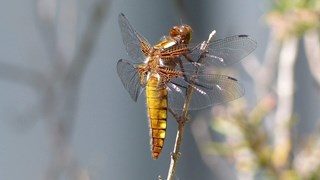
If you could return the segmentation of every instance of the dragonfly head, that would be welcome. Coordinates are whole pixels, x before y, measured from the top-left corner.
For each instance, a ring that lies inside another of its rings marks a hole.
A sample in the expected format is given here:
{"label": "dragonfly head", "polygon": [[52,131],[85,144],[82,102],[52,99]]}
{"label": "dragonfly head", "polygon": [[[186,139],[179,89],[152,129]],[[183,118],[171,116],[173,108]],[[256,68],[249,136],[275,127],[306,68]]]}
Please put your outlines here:
{"label": "dragonfly head", "polygon": [[189,25],[185,25],[185,24],[183,25],[175,26],[171,28],[170,32],[170,36],[181,44],[187,44],[191,41],[192,37],[192,29]]}

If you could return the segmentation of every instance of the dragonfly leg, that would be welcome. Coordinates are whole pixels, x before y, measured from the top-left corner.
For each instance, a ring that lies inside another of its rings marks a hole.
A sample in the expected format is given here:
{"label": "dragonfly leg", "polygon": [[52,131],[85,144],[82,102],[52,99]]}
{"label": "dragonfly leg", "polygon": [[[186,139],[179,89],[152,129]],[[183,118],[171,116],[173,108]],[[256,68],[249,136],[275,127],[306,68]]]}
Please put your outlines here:
{"label": "dragonfly leg", "polygon": [[180,152],[176,153],[171,152],[171,155],[172,159],[176,160],[180,158],[181,154]]}
{"label": "dragonfly leg", "polygon": [[173,115],[176,120],[178,124],[183,123],[189,122],[190,118],[189,115],[184,121],[181,116],[177,115],[179,114],[177,113],[172,109],[169,107],[167,108],[169,112]]}
{"label": "dragonfly leg", "polygon": [[174,117],[178,122],[178,118],[179,120],[180,118],[176,112],[168,106],[168,110]]}
{"label": "dragonfly leg", "polygon": [[[191,62],[189,63],[194,63],[194,61],[190,58],[188,54],[183,54],[183,55],[187,61]],[[180,61],[181,61],[181,60],[180,59]]]}
{"label": "dragonfly leg", "polygon": [[181,115],[179,118],[177,122],[180,124],[184,124],[183,125],[190,122],[191,118],[190,114],[189,116],[188,114],[184,119]]}

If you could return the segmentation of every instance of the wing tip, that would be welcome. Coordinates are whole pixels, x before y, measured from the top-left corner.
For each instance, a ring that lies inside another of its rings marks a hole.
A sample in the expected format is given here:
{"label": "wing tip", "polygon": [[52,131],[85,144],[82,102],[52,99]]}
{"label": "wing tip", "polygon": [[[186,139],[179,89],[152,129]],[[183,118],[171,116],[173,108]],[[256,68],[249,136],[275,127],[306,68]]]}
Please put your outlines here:
{"label": "wing tip", "polygon": [[119,76],[120,68],[120,64],[123,63],[123,59],[119,59],[117,63],[117,72]]}
{"label": "wing tip", "polygon": [[241,34],[236,36],[242,38],[247,38],[256,43],[256,40],[249,35],[245,34]]}
{"label": "wing tip", "polygon": [[232,80],[238,82],[238,80],[236,78],[229,76],[228,75],[227,79]]}
{"label": "wing tip", "polygon": [[252,48],[253,46],[251,53],[255,48],[256,50],[257,45],[257,41],[255,39],[248,35],[244,34],[240,35],[237,36],[240,38],[246,38],[250,40],[253,45]]}
{"label": "wing tip", "polygon": [[120,12],[118,18],[118,22],[120,26],[120,30],[121,28],[124,24],[126,24],[126,21],[128,21],[125,15],[123,14],[125,13]]}
{"label": "wing tip", "polygon": [[238,37],[249,37],[249,35],[241,34],[243,35],[238,35]]}
{"label": "wing tip", "polygon": [[120,12],[119,15],[119,19],[121,17],[125,17],[124,13]]}

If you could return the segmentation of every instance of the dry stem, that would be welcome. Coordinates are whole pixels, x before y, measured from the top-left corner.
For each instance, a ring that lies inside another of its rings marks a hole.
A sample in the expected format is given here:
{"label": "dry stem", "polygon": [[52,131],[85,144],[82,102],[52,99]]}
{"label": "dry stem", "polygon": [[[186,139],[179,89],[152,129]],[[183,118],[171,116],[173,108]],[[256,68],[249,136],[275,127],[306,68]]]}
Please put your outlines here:
{"label": "dry stem", "polygon": [[175,174],[176,169],[178,160],[179,160],[181,154],[180,151],[180,147],[182,143],[182,141],[184,130],[184,126],[187,119],[187,113],[191,98],[193,90],[194,89],[189,86],[188,89],[186,101],[185,101],[182,114],[178,119],[176,119],[178,123],[178,128],[177,132],[176,139],[173,152],[172,151],[171,156],[170,166],[169,168],[167,180],[172,180]]}
{"label": "dry stem", "polygon": [[[176,116],[178,115],[170,109],[169,110],[173,115],[174,116],[178,123],[178,128],[177,132],[176,139],[173,151],[171,155],[170,165],[168,173],[167,180],[173,180],[173,178],[175,174],[177,166],[177,163],[179,159],[181,154],[180,151],[180,147],[182,143],[183,134],[184,132],[184,128],[186,123],[189,119],[188,114],[189,107],[192,95],[194,89],[190,84],[187,89],[187,93],[185,103],[184,102],[182,113],[180,117]],[[208,40],[203,42],[201,45],[200,49],[203,53],[198,60],[200,64],[204,54],[207,47],[211,40],[214,36],[216,32],[217,31],[212,31],[209,36]],[[198,69],[196,69],[195,74],[198,74]]]}

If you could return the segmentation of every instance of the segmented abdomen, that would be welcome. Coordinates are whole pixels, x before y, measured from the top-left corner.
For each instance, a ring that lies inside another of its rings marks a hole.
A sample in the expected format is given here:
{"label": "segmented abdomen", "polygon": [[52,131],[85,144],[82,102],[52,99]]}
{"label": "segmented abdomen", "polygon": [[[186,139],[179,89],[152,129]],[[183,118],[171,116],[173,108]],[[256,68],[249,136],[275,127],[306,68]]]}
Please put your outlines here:
{"label": "segmented abdomen", "polygon": [[158,87],[159,81],[157,77],[151,75],[151,76],[148,80],[146,87],[146,99],[148,111],[150,129],[151,147],[152,155],[153,159],[157,159],[159,156],[162,150],[166,134],[167,118],[167,95],[168,93],[166,87],[161,87],[163,86]]}

